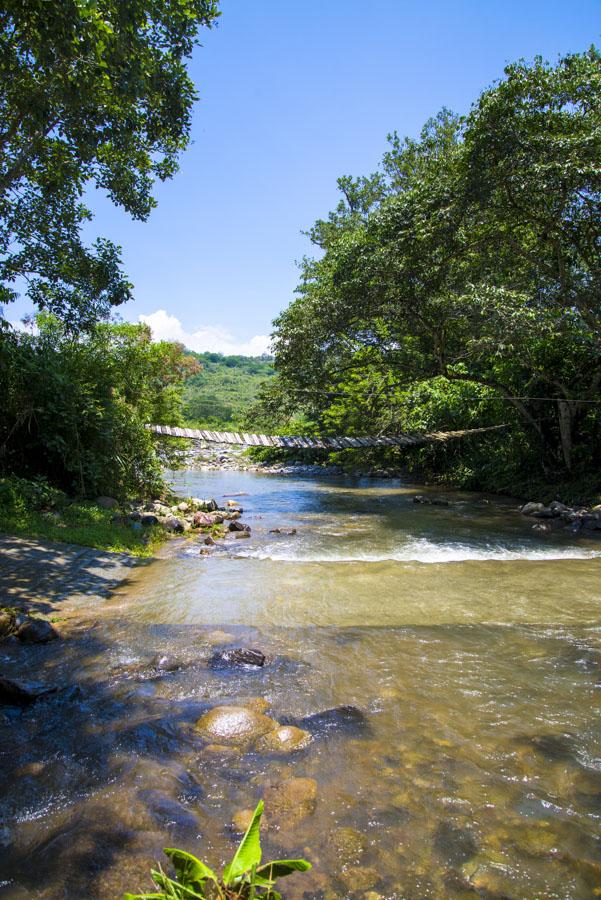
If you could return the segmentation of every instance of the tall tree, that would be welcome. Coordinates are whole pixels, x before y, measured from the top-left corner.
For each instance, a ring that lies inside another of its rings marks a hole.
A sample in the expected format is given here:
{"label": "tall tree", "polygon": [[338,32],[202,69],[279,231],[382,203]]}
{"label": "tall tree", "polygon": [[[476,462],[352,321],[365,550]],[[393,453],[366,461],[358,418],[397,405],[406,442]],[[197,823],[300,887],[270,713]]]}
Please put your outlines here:
{"label": "tall tree", "polygon": [[51,311],[72,327],[87,327],[130,297],[131,287],[121,269],[119,248],[104,238],[87,247],[81,237],[82,224],[92,217],[81,197],[89,187],[98,188],[136,219],[146,219],[155,204],[152,194],[153,182],[170,178],[177,169],[178,157],[188,143],[195,90],[186,68],[201,26],[211,27],[218,15],[217,0],[6,0],[0,13],[0,306],[14,300],[17,288],[25,282],[28,295],[39,308]]}

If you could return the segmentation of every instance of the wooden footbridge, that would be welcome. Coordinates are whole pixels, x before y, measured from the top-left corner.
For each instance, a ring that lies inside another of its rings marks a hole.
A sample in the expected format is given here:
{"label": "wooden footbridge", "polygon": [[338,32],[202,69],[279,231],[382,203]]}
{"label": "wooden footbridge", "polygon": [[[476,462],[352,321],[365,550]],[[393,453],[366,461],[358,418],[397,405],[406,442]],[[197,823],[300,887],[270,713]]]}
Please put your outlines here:
{"label": "wooden footbridge", "polygon": [[224,444],[229,444],[296,449],[322,449],[335,450],[380,447],[412,447],[434,442],[443,442],[503,429],[507,425],[501,425],[456,431],[402,434],[391,436],[384,435],[355,437],[346,436],[340,437],[328,437],[278,436],[237,432],[220,432],[202,429],[195,429],[158,425],[146,425],[147,429],[159,435]]}

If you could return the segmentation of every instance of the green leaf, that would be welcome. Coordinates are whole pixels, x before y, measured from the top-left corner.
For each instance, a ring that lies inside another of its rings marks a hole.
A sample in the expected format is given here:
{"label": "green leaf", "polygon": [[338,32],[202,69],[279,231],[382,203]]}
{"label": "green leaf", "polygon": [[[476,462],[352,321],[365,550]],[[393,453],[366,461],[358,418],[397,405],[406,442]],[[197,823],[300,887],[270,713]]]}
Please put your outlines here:
{"label": "green leaf", "polygon": [[289,859],[287,860],[276,860],[265,864],[257,868],[256,872],[258,876],[267,877],[270,879],[275,879],[289,875],[296,871],[306,871],[312,868],[312,864],[304,859]]}
{"label": "green leaf", "polygon": [[242,839],[234,856],[223,872],[223,882],[226,886],[231,884],[234,880],[250,870],[254,866],[258,866],[261,860],[260,833],[260,822],[264,807],[262,799],[256,807],[251,821],[245,834]]}
{"label": "green leaf", "polygon": [[217,876],[212,870],[196,857],[191,854],[176,848],[164,848],[164,852],[168,857],[172,863],[175,869],[179,880],[185,886],[198,884],[202,885],[202,882],[207,879],[217,882]]}

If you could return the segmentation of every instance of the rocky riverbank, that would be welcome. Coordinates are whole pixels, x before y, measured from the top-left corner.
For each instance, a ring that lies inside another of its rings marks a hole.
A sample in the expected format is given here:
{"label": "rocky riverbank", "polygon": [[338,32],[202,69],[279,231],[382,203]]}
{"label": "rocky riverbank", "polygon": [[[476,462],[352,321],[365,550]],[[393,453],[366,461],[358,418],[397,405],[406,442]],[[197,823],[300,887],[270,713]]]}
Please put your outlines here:
{"label": "rocky riverbank", "polygon": [[532,526],[533,530],[546,533],[556,530],[567,530],[570,534],[577,535],[582,531],[591,532],[601,532],[601,504],[590,507],[569,506],[555,499],[547,505],[541,502],[529,502],[520,507],[520,512],[522,516],[533,518],[537,520]]}

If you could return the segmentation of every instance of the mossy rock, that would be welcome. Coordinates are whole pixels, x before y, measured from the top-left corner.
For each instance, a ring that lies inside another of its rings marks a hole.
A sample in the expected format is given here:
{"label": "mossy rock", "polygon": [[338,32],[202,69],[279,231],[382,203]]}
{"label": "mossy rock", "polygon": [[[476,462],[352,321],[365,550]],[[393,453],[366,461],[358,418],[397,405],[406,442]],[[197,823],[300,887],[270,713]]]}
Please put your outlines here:
{"label": "mossy rock", "polygon": [[267,733],[277,728],[279,723],[260,712],[241,706],[217,706],[206,713],[196,722],[195,729],[213,743],[242,744],[254,742]]}

